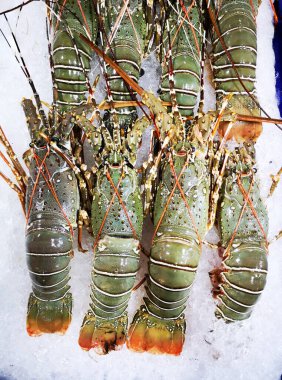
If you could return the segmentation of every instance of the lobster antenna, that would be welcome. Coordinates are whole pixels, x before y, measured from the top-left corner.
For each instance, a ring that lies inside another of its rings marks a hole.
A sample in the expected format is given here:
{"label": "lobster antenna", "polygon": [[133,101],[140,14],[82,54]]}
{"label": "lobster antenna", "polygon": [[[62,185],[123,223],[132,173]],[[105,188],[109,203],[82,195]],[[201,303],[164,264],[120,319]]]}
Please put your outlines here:
{"label": "lobster antenna", "polygon": [[167,27],[168,39],[169,49],[168,53],[169,61],[168,63],[169,79],[170,94],[172,105],[172,112],[174,116],[181,119],[181,118],[178,107],[176,98],[175,85],[173,68],[172,53],[171,37],[170,32],[170,27],[168,19],[166,23]]}
{"label": "lobster antenna", "polygon": [[24,4],[22,3],[19,9],[19,11],[16,23],[16,28],[17,28],[20,17]]}
{"label": "lobster antenna", "polygon": [[[201,53],[201,80],[200,84],[201,88],[200,94],[200,98],[198,110],[198,114],[201,113],[203,113],[204,105],[204,68],[206,56],[207,41],[206,38],[206,30],[204,26],[203,29],[203,35],[202,33],[203,39]],[[203,25],[204,21],[204,12],[205,12],[203,4],[204,4],[202,1],[200,16],[201,21],[202,19],[201,25]]]}
{"label": "lobster antenna", "polygon": [[55,80],[54,63],[53,59],[51,43],[50,36],[50,32],[48,20],[48,16],[46,16],[46,35],[48,43],[48,48],[49,62],[51,73],[52,84],[53,90],[53,100],[52,115],[52,119],[55,127],[56,122],[55,113],[56,115],[57,105],[57,101],[56,103],[57,97],[57,83]]}
{"label": "lobster antenna", "polygon": [[[15,53],[15,57],[25,75],[32,90],[36,103],[39,114],[40,117],[44,127],[48,130],[48,122],[45,113],[43,109],[41,100],[30,74],[25,62],[24,58],[22,56],[20,48],[14,33],[13,32],[10,24],[6,15],[4,14],[5,19],[8,25],[18,53],[19,54],[20,60],[18,59],[16,54]],[[9,47],[13,50],[2,30],[1,31],[1,32],[4,37],[6,42],[7,42]]]}
{"label": "lobster antenna", "polygon": [[[219,28],[216,22],[215,15],[209,3],[210,2],[206,0],[207,4],[208,12],[213,26],[219,40],[234,71],[237,78],[242,86],[244,90],[250,97],[263,113],[270,119],[271,119],[270,115],[268,114],[255,98],[248,90],[245,85],[241,79],[237,69],[232,59],[230,52],[229,52],[224,40],[221,35],[220,29]],[[281,128],[278,124],[274,123],[278,129],[282,131],[282,126]]]}
{"label": "lobster antenna", "polygon": [[22,7],[32,2],[37,1],[41,1],[39,0],[27,0],[26,2],[22,2],[22,3],[9,9],[2,12],[0,12],[0,15],[5,15],[3,14],[9,13],[16,10],[16,9],[20,9],[18,8],[22,9]]}

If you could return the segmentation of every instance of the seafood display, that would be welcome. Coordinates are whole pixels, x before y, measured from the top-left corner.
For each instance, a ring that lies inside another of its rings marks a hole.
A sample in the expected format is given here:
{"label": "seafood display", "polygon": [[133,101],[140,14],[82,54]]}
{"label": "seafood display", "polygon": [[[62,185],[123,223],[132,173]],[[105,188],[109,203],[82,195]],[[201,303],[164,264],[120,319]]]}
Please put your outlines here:
{"label": "seafood display", "polygon": [[[73,302],[69,282],[76,235],[78,251],[83,252],[83,228],[88,231],[94,247],[90,289],[90,304],[79,333],[79,345],[85,350],[93,349],[100,355],[121,348],[125,343],[130,350],[158,354],[180,355],[185,341],[186,325],[185,310],[195,278],[207,232],[215,225],[219,234],[218,252],[222,263],[210,272],[212,294],[216,300],[215,315],[227,323],[241,321],[249,317],[266,284],[268,268],[268,214],[262,198],[256,173],[255,143],[262,132],[262,122],[270,118],[257,99],[256,90],[257,37],[256,20],[259,2],[247,0],[209,1],[195,0],[114,1],[70,0],[46,1],[46,26],[53,94],[51,107],[42,101],[28,69],[7,13],[3,12],[16,50],[15,56],[33,91],[36,105],[29,98],[22,101],[31,143],[23,158],[28,170],[24,170],[4,132],[5,128],[0,130],[0,141],[5,150],[1,157],[14,176],[14,181],[0,171],[1,178],[17,193],[26,217],[26,257],[32,285],[27,314],[27,333],[33,337],[46,333],[65,333],[71,321]],[[148,55],[157,57],[160,67],[160,81],[158,95],[137,84],[143,74],[142,63]],[[204,62],[211,65],[216,101],[215,110],[204,112]],[[128,321],[127,308],[134,289],[145,283],[144,298],[132,321]],[[145,252],[142,243],[142,229],[150,217],[153,227],[150,252]],[[141,164],[137,164],[144,133],[151,127],[149,149]],[[136,285],[142,251],[149,257],[146,278]],[[91,63],[94,58],[100,73],[91,78]],[[105,93],[104,101],[97,103],[97,91]],[[3,31],[3,43],[11,44]]]}

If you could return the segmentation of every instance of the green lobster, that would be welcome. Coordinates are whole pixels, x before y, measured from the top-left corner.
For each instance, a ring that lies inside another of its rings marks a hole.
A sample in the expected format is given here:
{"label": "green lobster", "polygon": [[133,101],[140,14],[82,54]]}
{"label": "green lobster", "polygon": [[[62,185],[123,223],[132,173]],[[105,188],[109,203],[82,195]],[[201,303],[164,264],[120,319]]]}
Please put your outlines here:
{"label": "green lobster", "polygon": [[267,238],[268,222],[267,211],[259,194],[259,187],[255,175],[252,143],[247,145],[238,151],[233,153],[227,166],[222,188],[220,193],[218,215],[218,222],[221,240],[221,244],[224,249],[221,267],[214,269],[210,274],[214,288],[212,293],[219,301],[216,311],[216,315],[228,322],[232,322],[245,319],[249,317],[255,305],[265,286],[267,273],[267,259],[268,245]]}
{"label": "green lobster", "polygon": [[162,142],[159,179],[153,206],[154,235],[149,261],[145,303],[136,314],[129,331],[128,347],[136,352],[148,351],[154,353],[165,353],[179,355],[182,350],[185,337],[185,320],[183,312],[195,277],[201,251],[202,241],[207,229],[210,192],[210,179],[209,175],[210,163],[207,158],[209,147],[204,141],[209,137],[207,126],[203,121],[200,130],[198,124],[186,122],[186,117],[194,114],[199,98],[202,69],[201,62],[202,38],[200,12],[199,8],[191,0],[177,3],[164,2],[166,19],[163,23],[164,30],[162,37],[163,52],[160,56],[162,65],[161,99],[166,102],[171,102],[173,134],[165,147],[164,141],[168,138],[162,126],[160,132]]}
{"label": "green lobster", "polygon": [[71,320],[72,302],[69,283],[70,260],[73,253],[73,230],[76,226],[77,213],[79,208],[79,196],[76,176],[73,168],[71,154],[67,147],[69,135],[64,133],[66,139],[59,139],[60,148],[57,148],[55,143],[49,143],[52,136],[48,135],[48,141],[44,136],[49,133],[42,127],[39,134],[38,125],[31,122],[37,119],[35,108],[30,100],[24,100],[23,105],[26,116],[32,143],[32,153],[30,157],[29,170],[30,174],[26,194],[26,216],[27,220],[26,235],[26,242],[27,262],[30,275],[33,284],[28,306],[27,325],[28,334],[32,336],[56,332],[65,333]]}
{"label": "green lobster", "polygon": [[[135,167],[137,150],[144,130],[142,121],[136,121],[137,116],[136,107],[127,106],[127,102],[135,101],[135,95],[118,74],[104,62],[102,68],[106,83],[108,106],[103,118],[88,136],[92,142],[95,164],[95,183],[93,193],[91,220],[95,243],[92,279],[91,305],[81,327],[79,343],[82,348],[88,350],[92,348],[99,353],[104,354],[119,347],[125,343],[127,331],[127,315],[126,310],[139,266],[140,243],[143,221],[143,211],[138,173]],[[100,38],[103,50],[109,54],[128,74],[131,79],[137,82],[139,77],[140,66],[144,48],[145,24],[142,1],[131,1],[129,6],[126,2],[97,2],[97,13],[99,21]]]}
{"label": "green lobster", "polygon": [[140,246],[139,240],[141,236],[143,221],[143,209],[137,171],[134,168],[136,157],[136,146],[141,137],[138,131],[138,124],[125,136],[121,136],[119,128],[114,128],[112,138],[108,130],[103,123],[93,133],[92,140],[97,152],[103,143],[103,149],[95,155],[97,166],[96,184],[94,188],[91,219],[93,232],[95,238],[94,249],[94,257],[92,277],[90,309],[85,317],[80,332],[79,343],[82,348],[88,350],[93,348],[99,353],[103,354],[125,343],[127,329],[127,315],[126,310],[139,266]]}
{"label": "green lobster", "polygon": [[[254,143],[262,131],[261,122],[256,121],[256,116],[260,115],[261,108],[257,100],[255,92],[257,43],[256,34],[256,17],[259,3],[255,1],[243,0],[222,1],[216,10],[218,14],[216,21],[212,7],[208,9],[213,28],[213,46],[212,63],[216,85],[217,105],[219,106],[227,94],[234,94],[227,104],[227,112],[223,116],[219,128],[221,135],[225,138],[234,138],[240,142],[244,142],[243,148],[239,145],[230,155],[226,168],[223,184],[219,196],[217,220],[220,234],[221,253],[223,260],[221,266],[213,270],[210,274],[213,285],[213,294],[219,301],[216,311],[216,316],[228,322],[247,319],[265,286],[267,273],[267,260],[268,244],[267,240],[268,222],[267,211],[259,194],[259,188],[254,169],[255,162]],[[231,113],[250,117],[250,121],[238,121]]]}
{"label": "green lobster", "polygon": [[[49,43],[49,50],[54,92],[53,105],[47,119],[41,101],[24,60],[15,36],[11,30],[19,58],[18,60],[34,94],[37,110],[29,99],[23,100],[23,106],[31,139],[31,148],[24,156],[29,172],[28,181],[24,180],[27,176],[23,168],[15,161],[13,151],[1,130],[1,143],[5,146],[11,162],[10,166],[19,184],[19,189],[16,185],[11,186],[16,190],[23,206],[27,221],[26,236],[27,263],[32,283],[32,292],[29,299],[27,317],[27,331],[29,335],[36,336],[45,333],[65,333],[71,321],[72,301],[69,283],[70,262],[73,252],[73,231],[77,226],[80,197],[78,184],[84,184],[84,180],[74,162],[71,147],[71,135],[76,127],[81,128],[79,117],[84,113],[85,95],[90,58],[88,46],[84,46],[78,34],[86,31],[80,26],[84,14],[81,2],[72,3],[72,10],[65,10],[63,1],[59,1],[53,6],[54,15],[58,10],[60,23],[55,16],[52,24],[58,24],[54,28],[54,37],[53,44]],[[89,12],[88,16],[91,20],[92,38],[97,33],[96,22]],[[90,2],[84,1],[85,12],[89,11]],[[80,109],[72,107],[82,105]]]}

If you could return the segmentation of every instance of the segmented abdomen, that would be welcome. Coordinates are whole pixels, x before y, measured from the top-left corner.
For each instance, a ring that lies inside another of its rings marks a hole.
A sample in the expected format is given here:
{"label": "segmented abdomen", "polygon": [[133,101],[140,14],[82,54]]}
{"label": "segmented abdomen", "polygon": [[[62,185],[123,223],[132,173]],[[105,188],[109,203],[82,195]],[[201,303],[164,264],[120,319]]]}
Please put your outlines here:
{"label": "segmented abdomen", "polygon": [[[170,14],[168,20],[168,26],[166,23],[163,35],[163,49],[162,56],[161,99],[170,103],[172,94],[175,94],[176,102],[181,115],[184,116],[190,116],[194,115],[195,108],[199,98],[201,82],[201,62],[202,36],[203,31],[201,26],[199,10],[195,4],[191,7],[192,1],[182,1],[175,4],[169,4]],[[170,53],[172,58],[170,60]],[[186,16],[187,11],[188,17]]]}
{"label": "segmented abdomen", "polygon": [[[92,213],[92,225],[94,236],[98,240],[98,244],[95,250],[95,256],[93,265],[92,280],[91,308],[95,315],[105,319],[119,317],[126,309],[135,280],[139,265],[140,252],[139,245],[139,239],[141,235],[143,218],[142,203],[136,174],[133,169],[128,168],[128,172],[122,180],[118,189],[127,211],[125,212],[119,200],[116,198],[111,207],[110,204],[114,190],[104,174],[98,175],[98,182],[93,196]],[[111,174],[116,187],[120,179],[121,173],[120,169],[112,169]],[[107,216],[107,210],[110,205],[110,212]]]}
{"label": "segmented abdomen", "polygon": [[216,315],[223,318],[228,321],[242,320],[249,317],[255,304],[260,296],[266,284],[267,268],[267,250],[265,244],[256,241],[250,242],[236,239],[233,243],[233,247],[230,251],[228,258],[222,262],[223,271],[220,275],[221,281],[220,289],[223,293],[217,296],[221,303],[217,306]]}
{"label": "segmented abdomen", "polygon": [[81,1],[82,11],[79,7],[77,1],[63,3],[65,2],[60,0],[57,11],[59,14],[62,6],[62,21],[53,20],[55,30],[54,35],[52,49],[52,55],[54,67],[54,79],[56,84],[57,96],[54,103],[64,110],[86,103],[86,99],[85,95],[89,89],[89,81],[88,76],[90,69],[90,64],[92,52],[91,48],[79,37],[80,33],[95,42],[97,34],[97,17],[94,11],[94,6],[92,1]]}
{"label": "segmented abdomen", "polygon": [[[100,9],[104,15],[104,22],[106,37],[102,32],[103,44],[103,49],[127,74],[131,78],[136,82],[139,80],[141,63],[143,56],[145,41],[144,42],[146,26],[143,14],[143,8],[142,1],[138,0],[130,1],[129,6],[125,6],[124,1],[115,1],[109,0],[105,2],[105,8]],[[108,65],[106,65],[107,80],[110,88],[108,98],[116,102],[121,101],[126,101],[135,100],[136,95],[118,74]],[[117,114],[120,127],[131,125],[137,117],[136,107],[122,107],[111,111],[106,115],[105,120],[109,118],[111,114]]]}
{"label": "segmented abdomen", "polygon": [[222,246],[225,248],[225,258],[222,263],[221,267],[213,271],[211,276],[214,281],[214,293],[220,301],[217,307],[216,315],[223,318],[228,322],[245,319],[249,317],[252,311],[252,308],[257,301],[265,286],[267,273],[267,241],[268,219],[266,209],[259,195],[258,183],[254,183],[249,196],[253,206],[253,211],[248,203],[243,214],[243,209],[246,199],[238,185],[240,180],[246,192],[250,189],[253,172],[249,174],[241,179],[239,175],[230,174],[225,180],[220,200],[220,204],[218,220]]}
{"label": "segmented abdomen", "polygon": [[96,251],[93,265],[92,280],[91,308],[95,315],[104,318],[116,318],[123,314],[127,307],[138,269],[140,255],[138,245],[139,247],[139,241],[132,238],[113,237],[108,235],[99,241]]}
{"label": "segmented abdomen", "polygon": [[[76,179],[74,174],[64,160],[52,153],[45,160],[46,166],[42,169],[46,179],[49,171],[51,178],[49,185],[52,186],[53,194],[42,174],[37,179],[38,171],[38,166],[33,160],[30,170],[31,175],[29,182],[26,201],[28,218],[26,236],[26,242],[27,262],[33,285],[33,293],[36,298],[43,301],[56,301],[64,297],[70,288],[68,284],[69,280],[70,260],[73,250],[73,244],[71,230],[76,224],[76,217],[79,200]],[[37,156],[42,160],[47,152],[45,148],[36,152]]]}
{"label": "segmented abdomen", "polygon": [[[151,251],[149,266],[149,276],[147,294],[145,301],[148,311],[155,316],[166,319],[177,319],[185,309],[185,304],[195,277],[201,251],[201,241],[206,231],[208,211],[209,185],[209,179],[207,169],[201,160],[196,159],[183,173],[179,181],[185,194],[185,201],[177,188],[168,205],[167,203],[171,192],[176,182],[169,164],[165,165],[163,173],[163,178],[158,190],[155,204],[154,225],[158,226]],[[178,177],[185,163],[183,159],[175,157],[174,163]]]}
{"label": "segmented abdomen", "polygon": [[[256,17],[258,5],[256,1],[241,0],[222,1],[217,17],[217,24],[220,35],[213,30],[213,45],[212,62],[217,99],[219,103],[228,94],[233,93],[234,97],[231,99],[230,103],[238,113],[259,112],[258,106],[254,102],[249,96],[249,94],[255,95],[256,69],[257,49],[256,26]],[[238,75],[241,81],[238,80]]]}

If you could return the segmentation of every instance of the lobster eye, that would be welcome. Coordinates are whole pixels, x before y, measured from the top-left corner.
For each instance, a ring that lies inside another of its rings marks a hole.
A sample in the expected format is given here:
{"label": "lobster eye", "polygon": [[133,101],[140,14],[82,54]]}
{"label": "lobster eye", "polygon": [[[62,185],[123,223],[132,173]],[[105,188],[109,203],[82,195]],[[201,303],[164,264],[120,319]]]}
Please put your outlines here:
{"label": "lobster eye", "polygon": [[193,145],[191,148],[192,153],[193,152],[194,153],[196,149]]}
{"label": "lobster eye", "polygon": [[257,173],[257,168],[254,167],[253,170],[254,173]]}

